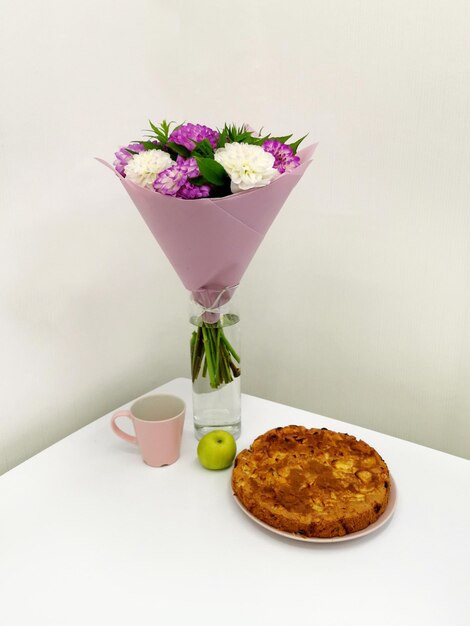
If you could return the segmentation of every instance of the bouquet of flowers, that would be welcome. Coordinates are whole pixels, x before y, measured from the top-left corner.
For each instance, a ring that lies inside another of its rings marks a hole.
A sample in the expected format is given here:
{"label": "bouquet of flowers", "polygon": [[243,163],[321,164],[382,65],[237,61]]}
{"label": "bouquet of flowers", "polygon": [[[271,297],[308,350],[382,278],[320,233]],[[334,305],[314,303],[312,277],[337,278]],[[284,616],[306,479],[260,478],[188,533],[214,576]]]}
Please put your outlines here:
{"label": "bouquet of flowers", "polygon": [[134,141],[118,150],[113,168],[153,234],[185,285],[201,308],[191,339],[191,365],[193,382],[201,375],[208,378],[211,388],[216,389],[231,382],[240,375],[240,356],[225,334],[224,327],[235,321],[229,317],[221,318],[220,308],[229,300],[263,238],[283,204],[311,161],[316,144],[298,151],[304,137],[291,142],[292,135],[278,136],[258,132],[246,125],[239,126],[228,124],[219,129],[191,123],[177,125],[163,121],[159,126],[152,123],[145,139]]}
{"label": "bouquet of flowers", "polygon": [[172,123],[163,121],[159,127],[150,122],[152,131],[147,140],[132,143],[117,152],[114,165],[118,173],[140,186],[166,195],[186,199],[195,199],[209,197],[221,197],[242,191],[266,186],[280,175],[294,169],[300,165],[300,158],[296,153],[304,137],[290,144],[286,143],[293,135],[281,137],[261,136],[245,125],[238,128],[234,125],[225,125],[221,131],[213,130],[206,126],[190,123],[177,126],[170,132]]}

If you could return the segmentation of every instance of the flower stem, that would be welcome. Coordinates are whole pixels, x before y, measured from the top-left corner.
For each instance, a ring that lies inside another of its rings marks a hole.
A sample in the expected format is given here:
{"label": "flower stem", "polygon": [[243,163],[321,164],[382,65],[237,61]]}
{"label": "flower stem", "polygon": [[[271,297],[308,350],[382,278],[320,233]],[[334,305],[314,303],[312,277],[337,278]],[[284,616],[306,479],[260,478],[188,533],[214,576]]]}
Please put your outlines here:
{"label": "flower stem", "polygon": [[229,383],[233,380],[230,369],[228,364],[230,359],[230,356],[226,349],[223,343],[220,348],[222,365],[222,372],[223,378],[225,383]]}
{"label": "flower stem", "polygon": [[[209,375],[210,386],[216,390],[220,385],[231,383],[235,378],[240,376],[240,357],[225,335],[221,320],[217,323],[211,323],[200,320],[197,331],[193,331],[190,339],[192,380],[194,383],[201,374],[204,378]],[[237,360],[238,366],[232,359]]]}
{"label": "flower stem", "polygon": [[240,362],[240,358],[239,356],[226,337],[224,333],[223,328],[220,329],[221,333],[221,339],[224,344],[228,350],[232,355],[239,364]]}
{"label": "flower stem", "polygon": [[200,327],[198,327],[197,334],[194,330],[191,339],[191,359],[192,381],[194,382],[197,378],[200,368],[203,354],[202,353],[203,348],[202,341],[202,331]]}
{"label": "flower stem", "polygon": [[212,349],[211,345],[210,334],[207,327],[204,325],[202,325],[202,329],[203,341],[205,350],[205,354],[207,362],[210,382],[211,387],[215,388],[219,385],[215,377],[215,373],[214,366]]}
{"label": "flower stem", "polygon": [[239,369],[231,359],[229,364],[235,378],[239,377],[241,372],[240,367]]}
{"label": "flower stem", "polygon": [[220,374],[219,370],[220,362],[220,349],[219,351],[221,332],[221,328],[217,328],[215,329],[214,329],[216,333],[216,343],[215,352],[216,356],[215,363],[215,368],[217,377],[220,381]]}

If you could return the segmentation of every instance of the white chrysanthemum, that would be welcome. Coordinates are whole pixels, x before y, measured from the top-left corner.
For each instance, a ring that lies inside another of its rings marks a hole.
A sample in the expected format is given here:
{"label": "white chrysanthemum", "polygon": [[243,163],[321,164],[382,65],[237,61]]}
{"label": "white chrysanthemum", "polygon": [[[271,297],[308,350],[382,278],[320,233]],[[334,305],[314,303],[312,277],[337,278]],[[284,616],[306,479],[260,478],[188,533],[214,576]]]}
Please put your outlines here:
{"label": "white chrysanthemum", "polygon": [[231,180],[231,189],[232,193],[243,190],[266,186],[280,173],[273,167],[275,160],[273,155],[267,152],[260,146],[242,143],[235,142],[228,143],[222,148],[216,149],[214,159],[222,165],[229,176]]}
{"label": "white chrysanthemum", "polygon": [[156,178],[159,173],[173,165],[173,162],[169,154],[159,149],[150,149],[134,155],[124,169],[127,178],[142,187],[151,189]]}

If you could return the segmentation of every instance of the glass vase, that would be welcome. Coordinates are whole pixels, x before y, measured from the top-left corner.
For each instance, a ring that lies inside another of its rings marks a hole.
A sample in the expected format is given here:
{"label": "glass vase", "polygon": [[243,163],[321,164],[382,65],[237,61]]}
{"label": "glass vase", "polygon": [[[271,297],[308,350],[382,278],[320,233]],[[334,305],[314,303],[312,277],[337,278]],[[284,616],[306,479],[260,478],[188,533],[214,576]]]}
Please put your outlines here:
{"label": "glass vase", "polygon": [[191,329],[190,349],[192,382],[193,420],[196,439],[200,439],[207,433],[214,430],[224,430],[230,432],[236,439],[241,433],[241,380],[240,357],[240,320],[238,308],[238,293],[235,286],[219,290],[203,290],[191,293],[190,304],[190,317]]}

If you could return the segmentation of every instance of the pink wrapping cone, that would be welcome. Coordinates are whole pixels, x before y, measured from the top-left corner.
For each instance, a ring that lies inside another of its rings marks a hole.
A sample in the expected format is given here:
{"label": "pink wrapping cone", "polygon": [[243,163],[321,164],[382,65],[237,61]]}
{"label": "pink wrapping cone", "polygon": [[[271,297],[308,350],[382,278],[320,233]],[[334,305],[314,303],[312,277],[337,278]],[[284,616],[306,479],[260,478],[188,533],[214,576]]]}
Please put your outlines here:
{"label": "pink wrapping cone", "polygon": [[[171,197],[143,188],[117,174],[149,228],[187,289],[193,292],[210,290],[217,293],[225,288],[238,284],[265,235],[287,198],[310,164],[317,144],[299,151],[301,162],[299,167],[283,175],[265,187],[250,190],[221,198],[207,198],[188,200]],[[103,163],[114,169],[99,158]]]}

